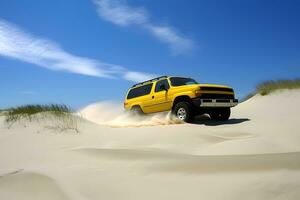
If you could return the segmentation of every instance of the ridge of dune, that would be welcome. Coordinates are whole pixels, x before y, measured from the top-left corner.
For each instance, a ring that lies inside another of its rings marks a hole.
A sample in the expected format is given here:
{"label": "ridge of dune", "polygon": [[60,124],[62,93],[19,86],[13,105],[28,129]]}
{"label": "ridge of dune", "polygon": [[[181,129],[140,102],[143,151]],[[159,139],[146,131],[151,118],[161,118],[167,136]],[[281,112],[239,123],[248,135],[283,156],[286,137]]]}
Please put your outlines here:
{"label": "ridge of dune", "polygon": [[[38,123],[18,124],[9,128],[4,124],[4,117],[0,115],[0,199],[108,199],[112,200],[127,199],[172,199],[176,200],[189,199],[230,199],[234,200],[243,199],[288,199],[295,200],[300,198],[300,165],[299,156],[300,148],[299,119],[300,107],[300,90],[283,90],[264,96],[257,95],[233,108],[231,119],[226,122],[214,122],[207,119],[200,119],[193,124],[179,124],[168,122],[167,114],[163,113],[142,119],[132,119],[128,116],[123,114],[121,107],[111,102],[93,104],[80,110],[78,114],[87,119],[78,122],[79,133],[69,132],[56,132]],[[114,123],[120,123],[125,120],[122,125],[117,128],[110,127]]]}

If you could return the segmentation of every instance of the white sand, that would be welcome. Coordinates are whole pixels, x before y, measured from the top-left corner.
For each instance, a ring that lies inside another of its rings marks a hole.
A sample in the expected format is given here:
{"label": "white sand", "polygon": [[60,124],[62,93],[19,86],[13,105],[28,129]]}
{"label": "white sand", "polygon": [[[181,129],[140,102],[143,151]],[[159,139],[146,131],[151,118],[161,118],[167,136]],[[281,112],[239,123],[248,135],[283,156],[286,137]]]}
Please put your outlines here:
{"label": "white sand", "polygon": [[[130,119],[116,108],[110,112],[106,111],[111,103],[93,105],[81,111],[81,115],[103,125],[96,124],[88,121],[81,121],[78,127],[81,133],[76,133],[72,131],[56,132],[52,129],[45,128],[42,124],[34,123],[14,125],[9,130],[4,122],[4,117],[0,117],[0,200],[69,199],[79,200],[96,199],[113,200],[117,199],[144,200],[170,199],[174,200],[225,199],[235,200],[246,199],[300,199],[300,90],[289,91],[277,92],[266,97],[257,96],[239,105],[233,109],[231,120],[223,124],[205,120],[197,121],[198,124],[176,124],[163,114],[147,117],[142,120],[138,119]],[[109,126],[118,126],[123,128],[113,128]]]}

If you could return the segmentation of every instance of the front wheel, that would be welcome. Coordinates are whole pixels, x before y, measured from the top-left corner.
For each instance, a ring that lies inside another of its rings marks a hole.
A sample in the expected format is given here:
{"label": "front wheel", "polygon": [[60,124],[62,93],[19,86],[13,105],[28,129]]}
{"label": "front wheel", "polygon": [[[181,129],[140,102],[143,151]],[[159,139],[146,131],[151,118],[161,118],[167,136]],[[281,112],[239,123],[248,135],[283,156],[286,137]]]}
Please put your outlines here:
{"label": "front wheel", "polygon": [[172,112],[179,120],[187,122],[192,122],[194,118],[194,114],[192,109],[192,105],[190,103],[186,102],[180,102],[176,104],[173,109]]}
{"label": "front wheel", "polygon": [[209,113],[210,117],[212,120],[225,121],[229,119],[231,113],[230,108],[222,108],[214,110]]}

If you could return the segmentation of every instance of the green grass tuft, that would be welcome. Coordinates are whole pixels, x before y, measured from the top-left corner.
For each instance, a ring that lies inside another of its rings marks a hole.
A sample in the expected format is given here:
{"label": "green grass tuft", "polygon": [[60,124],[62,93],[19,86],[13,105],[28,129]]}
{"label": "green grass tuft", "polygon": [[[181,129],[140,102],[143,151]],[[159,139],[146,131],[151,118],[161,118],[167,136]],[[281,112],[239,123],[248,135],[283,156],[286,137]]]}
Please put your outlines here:
{"label": "green grass tuft", "polygon": [[278,90],[287,89],[300,89],[300,78],[292,80],[278,80],[266,81],[261,83],[256,86],[256,91],[249,94],[240,101],[243,102],[251,98],[257,94],[259,94],[263,96],[267,95]]}
{"label": "green grass tuft", "polygon": [[34,121],[39,121],[42,119],[46,119],[50,120],[52,125],[51,126],[52,129],[59,129],[62,131],[66,129],[72,129],[78,132],[75,116],[72,115],[72,110],[67,106],[63,104],[48,104],[42,105],[36,104],[38,105],[27,105],[10,108],[6,110],[3,114],[5,116],[5,120],[10,126],[17,122],[19,122],[22,120]]}
{"label": "green grass tuft", "polygon": [[300,88],[300,79],[296,79],[292,80],[282,80],[268,81],[258,84],[258,86],[256,88],[256,93],[263,95],[267,95],[277,90],[284,89],[296,89]]}
{"label": "green grass tuft", "polygon": [[7,122],[11,122],[16,121],[23,118],[31,120],[33,116],[39,113],[42,113],[47,112],[52,114],[56,116],[62,116],[72,112],[71,111],[69,107],[63,104],[50,104],[48,105],[27,105],[11,108],[9,108],[5,114],[6,116],[6,120]]}

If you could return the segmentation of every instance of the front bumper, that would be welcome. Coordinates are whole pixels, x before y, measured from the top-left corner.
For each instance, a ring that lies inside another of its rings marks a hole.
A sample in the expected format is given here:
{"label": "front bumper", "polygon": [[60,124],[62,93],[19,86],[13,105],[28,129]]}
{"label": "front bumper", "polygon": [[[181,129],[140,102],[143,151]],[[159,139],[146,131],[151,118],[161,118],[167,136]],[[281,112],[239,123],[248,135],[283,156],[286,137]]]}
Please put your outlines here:
{"label": "front bumper", "polygon": [[192,100],[195,106],[200,107],[233,107],[237,105],[238,103],[238,99],[205,99],[197,98]]}

